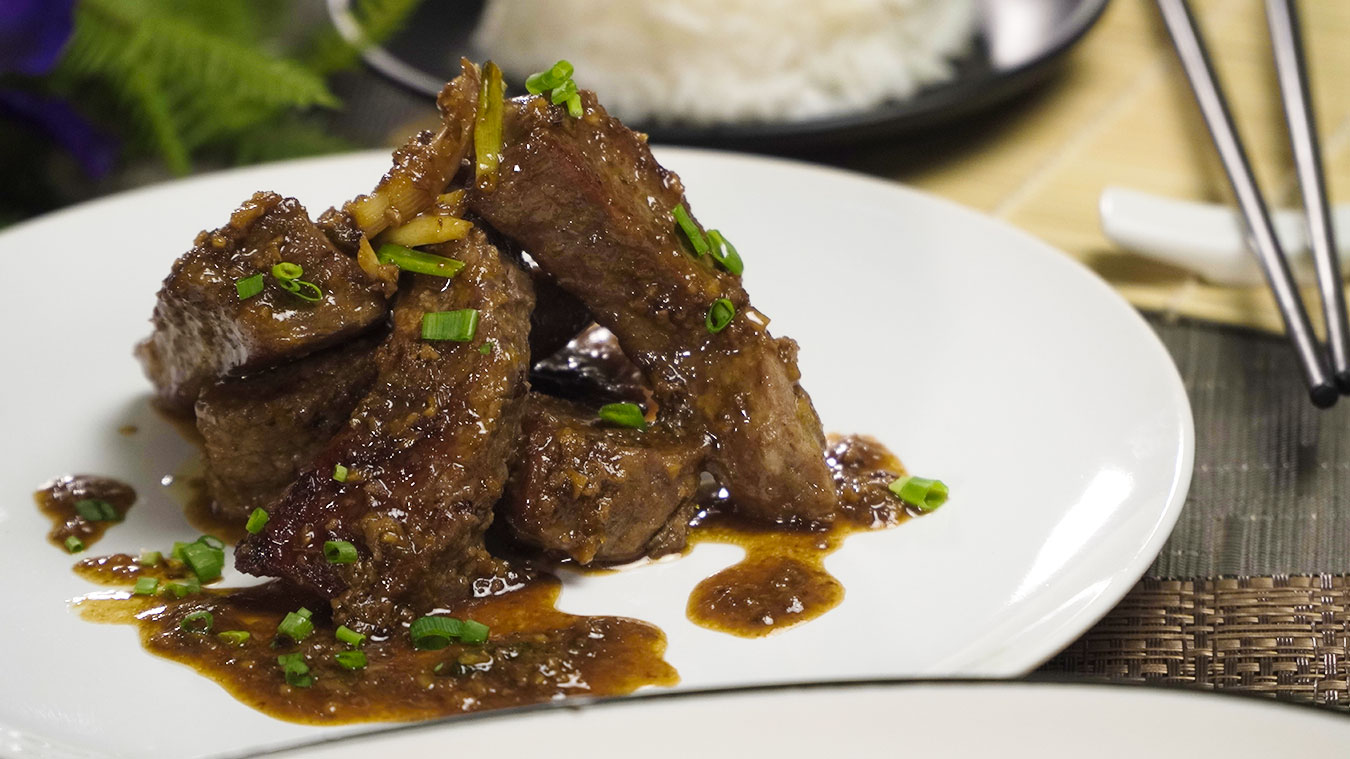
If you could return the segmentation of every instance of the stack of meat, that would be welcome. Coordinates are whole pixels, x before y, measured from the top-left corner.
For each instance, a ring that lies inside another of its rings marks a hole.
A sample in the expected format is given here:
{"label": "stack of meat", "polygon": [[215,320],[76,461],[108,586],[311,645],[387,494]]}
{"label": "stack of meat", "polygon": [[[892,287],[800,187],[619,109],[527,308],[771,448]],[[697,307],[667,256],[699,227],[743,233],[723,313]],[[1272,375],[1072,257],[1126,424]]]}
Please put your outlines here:
{"label": "stack of meat", "polygon": [[[655,162],[643,136],[624,127],[583,90],[581,117],[537,94],[490,103],[481,70],[468,62],[439,98],[442,128],[419,135],[395,154],[395,164],[374,190],[312,221],[298,201],[259,191],[221,229],[202,233],[165,281],[140,356],[163,404],[194,416],[205,441],[209,483],[218,513],[242,521],[261,508],[267,523],[237,546],[236,566],[246,573],[280,578],[331,602],[335,620],[356,628],[384,629],[468,593],[499,569],[483,542],[495,514],[515,542],[542,554],[587,564],[620,562],[681,549],[705,479],[729,491],[732,508],[749,520],[819,526],[831,521],[837,503],[818,417],[798,381],[794,342],[768,334],[766,317],[752,307],[737,274],[695,250],[674,215],[689,213],[680,179]],[[458,229],[422,250],[464,264],[453,276],[401,272],[373,252],[385,241],[407,239],[409,229]],[[451,341],[424,338],[424,314],[476,311],[476,329]],[[313,287],[300,293],[270,284],[248,298],[238,283],[291,263]],[[501,136],[486,172],[473,144],[486,107],[497,109]],[[596,416],[600,403],[636,401],[646,412],[645,427],[611,425]],[[322,550],[327,541],[346,541],[357,549],[357,560],[331,563]],[[730,322],[710,327],[709,308],[729,301]]]}

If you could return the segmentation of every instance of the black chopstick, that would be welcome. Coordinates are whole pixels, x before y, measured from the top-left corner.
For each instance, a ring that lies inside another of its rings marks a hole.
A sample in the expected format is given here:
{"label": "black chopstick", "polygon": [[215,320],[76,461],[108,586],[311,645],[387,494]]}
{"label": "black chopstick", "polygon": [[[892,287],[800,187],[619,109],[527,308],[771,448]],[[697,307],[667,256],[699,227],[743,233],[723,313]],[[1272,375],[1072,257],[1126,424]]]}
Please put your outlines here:
{"label": "black chopstick", "polygon": [[[1289,338],[1295,350],[1313,403],[1320,408],[1328,408],[1336,402],[1340,393],[1329,377],[1322,354],[1290,271],[1285,254],[1271,224],[1267,208],[1256,181],[1210,59],[1187,0],[1156,0],[1214,142],[1246,223],[1249,245],[1257,256],[1278,306]],[[1343,320],[1344,308],[1342,300],[1340,313]]]}

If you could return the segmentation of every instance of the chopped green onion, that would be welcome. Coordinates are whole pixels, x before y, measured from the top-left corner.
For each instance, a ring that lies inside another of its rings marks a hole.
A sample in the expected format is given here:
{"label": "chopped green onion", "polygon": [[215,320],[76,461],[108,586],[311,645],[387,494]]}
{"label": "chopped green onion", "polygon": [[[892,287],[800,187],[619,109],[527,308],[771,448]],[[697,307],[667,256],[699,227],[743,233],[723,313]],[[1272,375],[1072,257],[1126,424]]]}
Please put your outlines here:
{"label": "chopped green onion", "polygon": [[236,280],[236,290],[240,300],[246,300],[260,293],[264,288],[264,275],[260,273],[254,275],[242,278]]}
{"label": "chopped green onion", "polygon": [[936,509],[946,502],[949,492],[947,485],[939,480],[910,476],[904,476],[893,481],[888,487],[891,492],[903,501],[923,512],[928,512]]}
{"label": "chopped green onion", "polygon": [[325,557],[329,563],[339,564],[352,563],[356,562],[358,557],[356,549],[351,542],[339,540],[325,541],[323,550]]}
{"label": "chopped green onion", "polygon": [[294,280],[303,275],[303,269],[301,265],[290,262],[280,262],[271,268],[271,275],[278,280]]}
{"label": "chopped green onion", "polygon": [[207,582],[220,578],[224,563],[224,555],[223,550],[212,547],[204,543],[194,543],[186,546],[183,550],[183,560],[192,570],[200,582]]}
{"label": "chopped green onion", "polygon": [[720,298],[713,303],[709,310],[705,319],[705,324],[708,331],[713,334],[719,333],[731,322],[735,314],[734,304],[728,299]]}
{"label": "chopped green onion", "polygon": [[452,277],[464,268],[465,264],[458,260],[428,253],[392,243],[386,243],[380,247],[377,256],[380,263],[397,265],[400,269],[417,273],[444,277],[448,278]]}
{"label": "chopped green onion", "polygon": [[171,558],[180,561],[184,561],[184,550],[190,543],[175,541],[171,553]]}
{"label": "chopped green onion", "polygon": [[603,420],[620,426],[638,429],[646,429],[646,421],[642,409],[636,404],[628,402],[604,404],[599,410],[597,415]]}
{"label": "chopped green onion", "polygon": [[711,245],[711,252],[713,259],[727,271],[738,276],[742,275],[744,267],[743,262],[734,246],[717,230],[707,230]]}
{"label": "chopped green onion", "polygon": [[291,653],[278,656],[278,664],[282,666],[285,679],[288,684],[295,687],[308,688],[313,684],[313,677],[309,674],[310,670],[301,653]]}
{"label": "chopped green onion", "polygon": [[572,96],[577,95],[578,91],[575,83],[572,79],[568,79],[560,85],[554,88],[551,93],[550,99],[553,104],[563,104],[570,100]]}
{"label": "chopped green onion", "polygon": [[72,535],[66,538],[64,542],[65,547],[69,553],[77,553],[85,550],[85,544],[79,537]]}
{"label": "chopped green onion", "polygon": [[672,213],[678,225],[693,248],[696,256],[701,256],[709,251],[709,244],[682,204],[674,207]]}
{"label": "chopped green onion", "polygon": [[335,481],[342,482],[346,482],[349,474],[349,469],[345,466],[341,464],[336,464],[334,469],[333,478]]}
{"label": "chopped green onion", "polygon": [[474,338],[479,320],[479,312],[475,309],[461,309],[453,311],[424,313],[422,321],[422,338],[426,340],[444,340],[466,342]]}
{"label": "chopped green onion", "polygon": [[278,281],[278,285],[287,291],[304,300],[311,302],[316,302],[322,300],[323,296],[322,290],[316,285],[307,281],[296,279],[283,279]]}
{"label": "chopped green onion", "polygon": [[337,640],[355,648],[363,644],[367,636],[357,632],[349,628],[344,625],[340,625],[335,632],[335,636]]}
{"label": "chopped green onion", "polygon": [[565,60],[560,60],[548,69],[531,75],[526,79],[526,87],[528,92],[537,95],[561,86],[573,76],[574,66]]}
{"label": "chopped green onion", "polygon": [[360,651],[350,650],[352,651],[343,651],[336,653],[334,657],[340,666],[348,670],[356,670],[365,668],[367,665],[367,658],[365,653]]}
{"label": "chopped green onion", "polygon": [[495,346],[495,341],[488,340],[481,345],[478,350],[481,355],[490,355]]}
{"label": "chopped green onion", "polygon": [[569,115],[573,118],[581,118],[584,112],[582,106],[579,94],[574,93],[566,101]]}
{"label": "chopped green onion", "polygon": [[146,566],[150,567],[157,566],[162,562],[162,553],[158,551],[142,550],[139,557],[138,562],[141,566]]}
{"label": "chopped green onion", "polygon": [[249,517],[245,525],[246,531],[251,534],[256,534],[260,532],[268,522],[270,517],[267,511],[261,508],[255,508]]}
{"label": "chopped green onion", "polygon": [[201,588],[200,582],[195,575],[190,577],[185,582],[173,582],[165,584],[162,591],[166,595],[172,595],[178,599],[182,599],[188,595],[200,592]]}
{"label": "chopped green onion", "polygon": [[217,638],[228,644],[235,646],[241,646],[251,638],[251,633],[243,630],[230,630],[217,633]]}
{"label": "chopped green onion", "polygon": [[224,541],[217,537],[209,534],[204,534],[198,538],[196,542],[218,550],[223,550],[224,546],[225,546]]}
{"label": "chopped green onion", "polygon": [[209,632],[213,625],[213,615],[208,611],[201,610],[187,615],[180,622],[179,629],[198,634],[205,634]]}
{"label": "chopped green onion", "polygon": [[413,622],[410,627],[410,633],[414,647],[423,650],[437,650],[447,647],[455,639],[461,637],[463,630],[463,623],[456,618],[448,617],[424,616]]}
{"label": "chopped green onion", "polygon": [[159,582],[159,578],[144,576],[137,579],[133,589],[133,595],[154,595],[158,588]]}
{"label": "chopped green onion", "polygon": [[463,628],[460,638],[461,642],[469,644],[481,644],[487,640],[490,628],[486,625],[473,620],[465,620],[463,623]]}
{"label": "chopped green onion", "polygon": [[502,132],[504,101],[504,88],[501,69],[493,61],[485,64],[478,102],[473,138],[475,153],[475,179],[477,189],[481,192],[491,192],[496,186],[503,141]]}
{"label": "chopped green onion", "polygon": [[88,521],[120,521],[121,516],[109,502],[99,499],[80,499],[75,504],[75,509],[78,515]]}
{"label": "chopped green onion", "polygon": [[310,618],[311,612],[303,607],[295,612],[288,612],[276,629],[278,633],[287,637],[296,642],[301,642],[313,632],[314,626]]}

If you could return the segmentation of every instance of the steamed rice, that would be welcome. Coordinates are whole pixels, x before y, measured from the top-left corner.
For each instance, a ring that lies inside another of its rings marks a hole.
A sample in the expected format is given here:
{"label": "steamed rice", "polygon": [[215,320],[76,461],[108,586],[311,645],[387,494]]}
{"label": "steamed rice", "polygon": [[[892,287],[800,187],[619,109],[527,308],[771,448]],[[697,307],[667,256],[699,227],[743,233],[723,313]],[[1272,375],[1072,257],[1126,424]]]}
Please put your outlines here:
{"label": "steamed rice", "polygon": [[518,80],[563,58],[575,64],[578,85],[597,91],[608,108],[625,119],[702,124],[755,121],[802,120],[864,110],[889,99],[907,99],[922,87],[952,77],[951,59],[966,52],[974,35],[976,0],[489,0],[474,42]]}

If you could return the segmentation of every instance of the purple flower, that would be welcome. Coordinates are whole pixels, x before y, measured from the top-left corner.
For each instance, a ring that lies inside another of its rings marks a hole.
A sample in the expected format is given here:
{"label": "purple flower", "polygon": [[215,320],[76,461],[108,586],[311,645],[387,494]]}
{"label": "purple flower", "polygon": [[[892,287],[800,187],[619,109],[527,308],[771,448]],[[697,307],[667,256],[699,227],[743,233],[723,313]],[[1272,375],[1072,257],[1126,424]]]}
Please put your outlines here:
{"label": "purple flower", "polygon": [[[0,75],[15,73],[37,78],[51,71],[58,61],[73,29],[74,0],[0,0]],[[90,177],[101,177],[111,169],[117,148],[110,138],[96,129],[62,100],[25,91],[0,89],[0,117],[7,117],[38,130],[75,156]]]}
{"label": "purple flower", "polygon": [[0,73],[17,73],[33,76],[47,73],[54,67],[66,42],[72,33],[74,0],[0,0]]}

